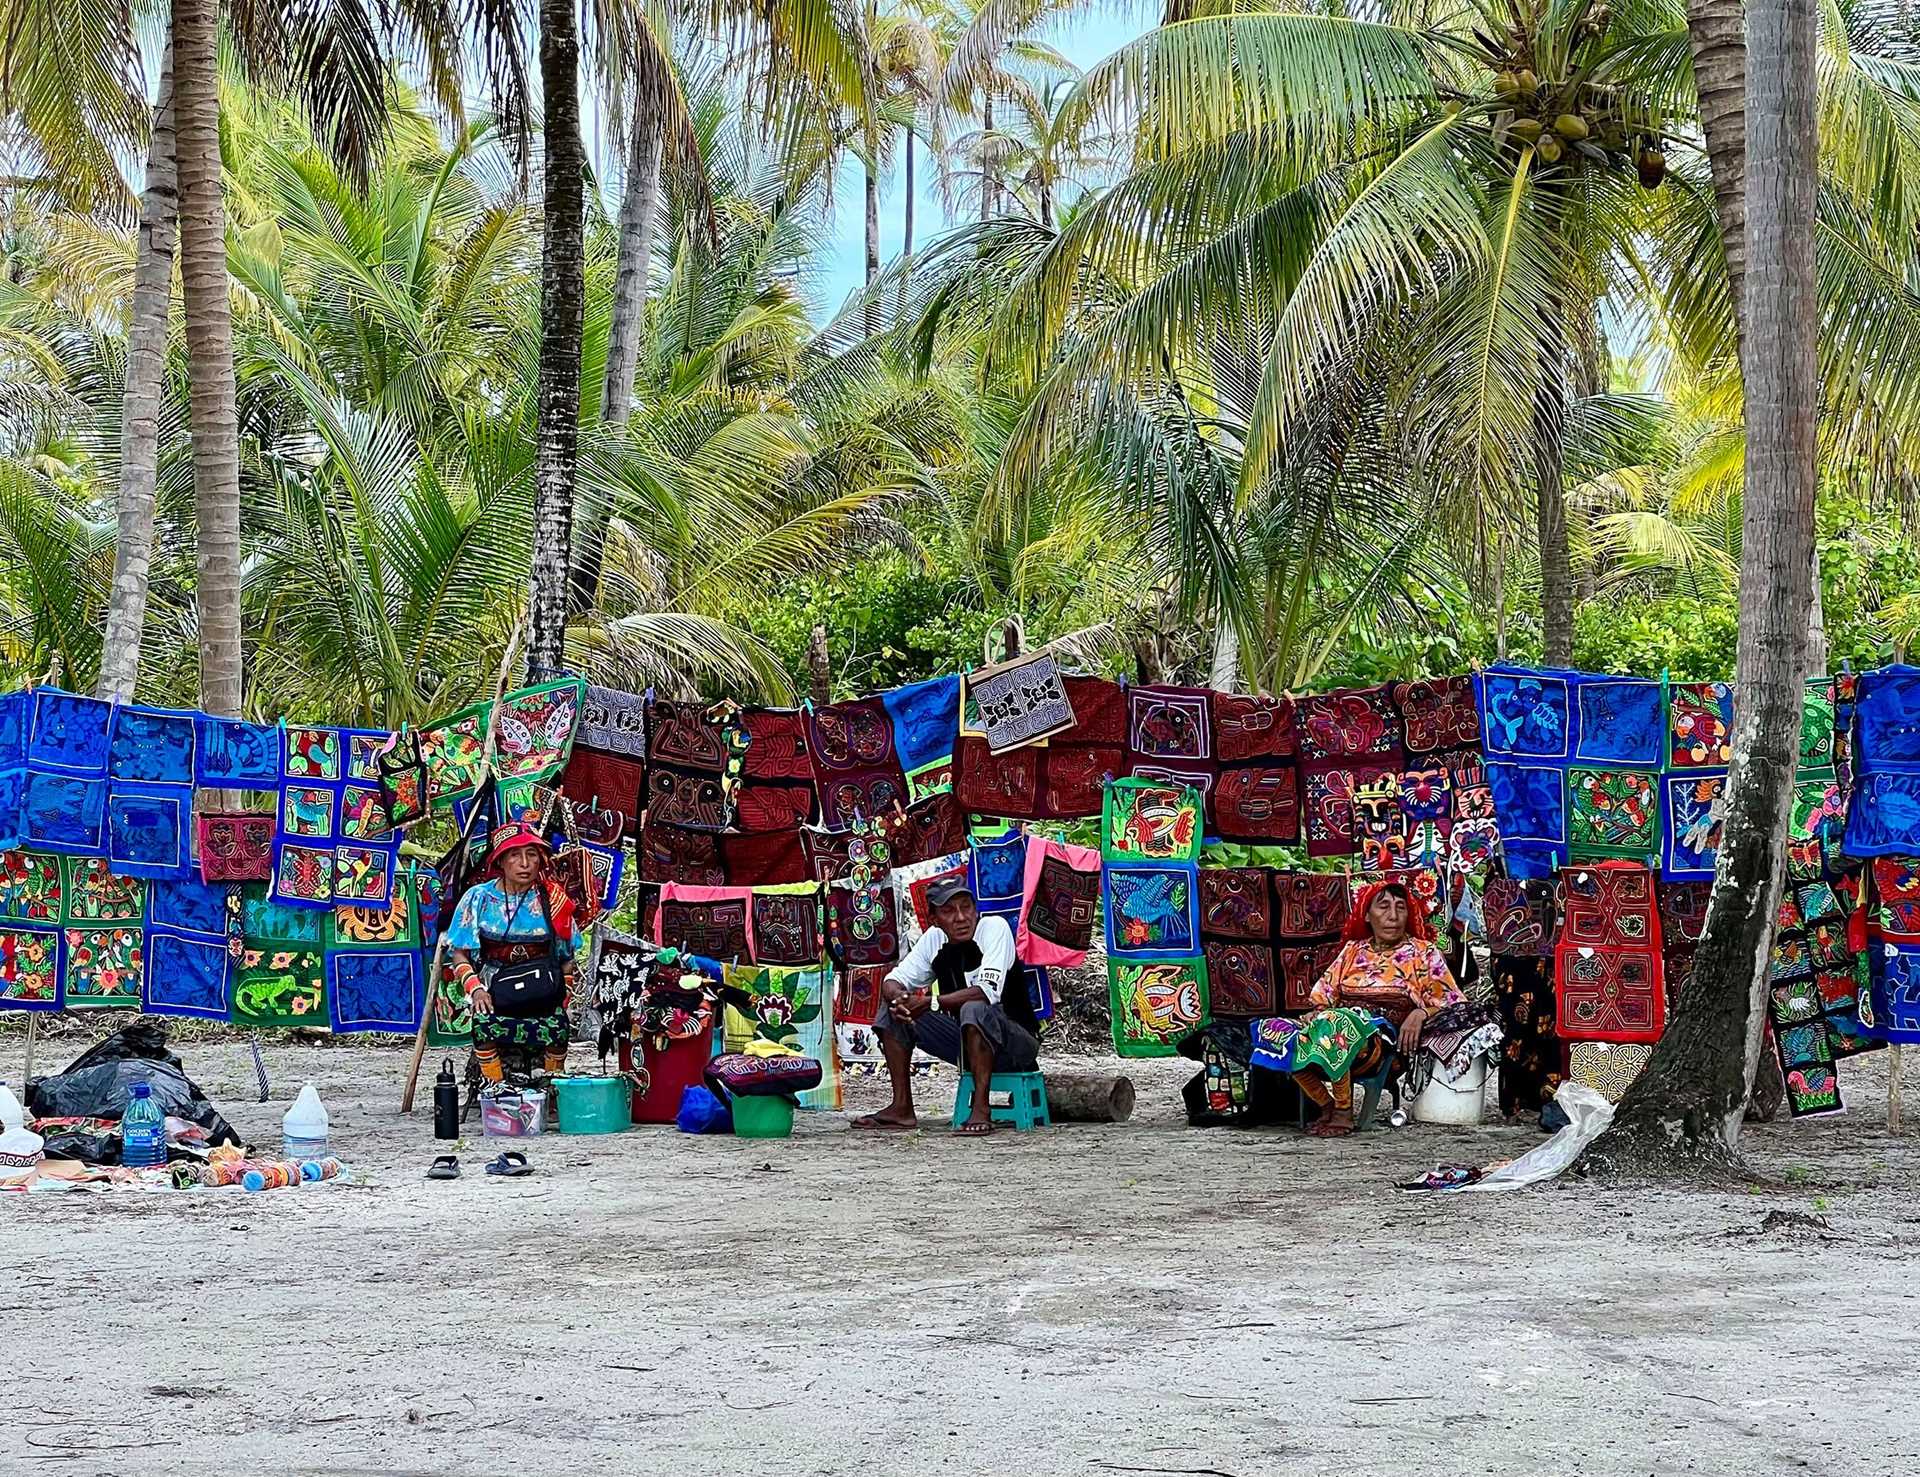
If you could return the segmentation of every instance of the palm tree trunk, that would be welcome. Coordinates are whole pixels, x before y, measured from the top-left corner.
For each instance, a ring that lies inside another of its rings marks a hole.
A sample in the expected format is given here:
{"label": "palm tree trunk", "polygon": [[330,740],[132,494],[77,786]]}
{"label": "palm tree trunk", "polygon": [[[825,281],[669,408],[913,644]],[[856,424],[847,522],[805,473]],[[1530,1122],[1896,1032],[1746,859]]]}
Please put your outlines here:
{"label": "palm tree trunk", "polygon": [[225,247],[217,52],[217,0],[173,0],[172,25],[175,141],[180,209],[180,255],[188,355],[196,518],[198,643],[201,708],[216,715],[238,715],[242,698],[240,587],[239,447],[229,288]]}
{"label": "palm tree trunk", "polygon": [[580,131],[578,91],[579,40],[577,17],[572,0],[539,0],[539,52],[544,110],[543,143],[543,235],[534,527],[529,608],[528,676],[541,681],[563,671],[570,585],[571,516],[577,469],[584,297],[584,151]]}
{"label": "palm tree trunk", "polygon": [[1544,659],[1549,666],[1571,666],[1573,653],[1573,587],[1565,500],[1563,456],[1566,397],[1566,349],[1563,325],[1551,314],[1539,333],[1540,375],[1533,418]]}
{"label": "palm tree trunk", "polygon": [[122,459],[118,489],[118,525],[113,582],[106,616],[96,696],[115,702],[133,698],[138,680],[154,530],[160,405],[164,379],[179,214],[174,133],[172,60],[170,47],[163,59],[148,156],[136,244],[136,261],[127,328],[123,405]]}
{"label": "palm tree trunk", "polygon": [[[617,427],[625,424],[630,415],[650,281],[652,237],[658,209],[661,125],[656,108],[643,91],[632,126],[626,171],[626,185],[619,221],[619,240],[601,404],[602,422]],[[571,600],[574,612],[590,610],[597,599],[611,509],[597,497],[580,508],[580,521],[573,540]]]}
{"label": "palm tree trunk", "polygon": [[984,98],[982,118],[981,195],[981,222],[986,222],[994,215],[996,204],[996,179],[990,162],[991,136],[993,125],[993,105],[990,93]]}
{"label": "palm tree trunk", "polygon": [[1823,588],[1818,545],[1816,539],[1810,563],[1810,581],[1811,585],[1808,622],[1806,667],[1811,675],[1822,676],[1827,673],[1830,661],[1830,649],[1824,617]]}
{"label": "palm tree trunk", "polygon": [[880,231],[878,161],[877,157],[870,160],[865,171],[865,283],[870,286],[879,274],[881,257],[880,248]]}
{"label": "palm tree trunk", "polygon": [[652,236],[657,212],[661,126],[656,111],[644,97],[633,123],[626,172],[626,189],[619,221],[619,241],[603,392],[602,419],[609,424],[624,424],[630,412],[650,276]]}
{"label": "palm tree trunk", "polygon": [[1813,244],[1817,159],[1815,111],[1817,19],[1813,0],[1749,0],[1747,118],[1749,138],[1746,322],[1741,352],[1747,427],[1734,755],[1718,869],[1693,977],[1674,1023],[1623,1100],[1604,1151],[1628,1160],[1731,1159],[1761,1048],[1773,916],[1781,888],[1783,850],[1797,757],[1814,535],[1817,304]]}
{"label": "palm tree trunk", "polygon": [[1216,691],[1235,692],[1239,680],[1240,646],[1238,629],[1230,615],[1222,611],[1216,632],[1209,673],[1209,686]]}
{"label": "palm tree trunk", "polygon": [[910,125],[905,131],[904,148],[904,175],[905,196],[903,207],[903,235],[902,258],[910,261],[913,250],[915,200],[915,139],[913,130]]}
{"label": "palm tree trunk", "polygon": [[1737,331],[1744,327],[1743,299],[1749,243],[1746,231],[1747,138],[1746,134],[1747,62],[1744,29],[1746,15],[1742,0],[1688,0],[1688,20],[1696,90],[1715,196],[1716,216],[1722,241]]}

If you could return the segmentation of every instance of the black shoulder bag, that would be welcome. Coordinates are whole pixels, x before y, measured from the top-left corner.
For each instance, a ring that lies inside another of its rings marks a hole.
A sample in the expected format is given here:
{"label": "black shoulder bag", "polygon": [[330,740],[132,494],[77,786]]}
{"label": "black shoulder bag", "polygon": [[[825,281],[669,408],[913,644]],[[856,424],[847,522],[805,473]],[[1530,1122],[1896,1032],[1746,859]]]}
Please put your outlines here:
{"label": "black shoulder bag", "polygon": [[[515,1019],[535,1019],[551,1015],[563,1006],[565,999],[564,968],[552,949],[553,934],[551,923],[546,917],[546,903],[540,883],[536,882],[535,889],[548,937],[548,948],[541,956],[523,961],[497,964],[490,990],[495,1014]],[[525,899],[524,893],[507,924],[508,941],[512,941],[511,930]]]}

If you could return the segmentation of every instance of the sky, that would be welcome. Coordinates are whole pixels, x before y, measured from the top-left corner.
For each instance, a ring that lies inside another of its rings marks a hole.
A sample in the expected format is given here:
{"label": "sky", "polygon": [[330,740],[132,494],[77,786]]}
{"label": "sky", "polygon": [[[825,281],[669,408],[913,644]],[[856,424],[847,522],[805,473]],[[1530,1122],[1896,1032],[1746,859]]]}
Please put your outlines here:
{"label": "sky", "polygon": [[[831,317],[848,294],[864,280],[864,175],[858,162],[847,165],[836,184],[834,232],[809,307],[817,322]],[[1097,0],[1089,11],[1039,35],[1084,71],[1129,40],[1147,31],[1162,9],[1157,0]],[[930,163],[922,153],[916,163],[917,184],[915,218],[916,247],[921,248],[945,230],[944,214]],[[901,249],[903,231],[901,183],[897,178],[882,182],[880,201],[881,257],[883,264],[895,259]]]}

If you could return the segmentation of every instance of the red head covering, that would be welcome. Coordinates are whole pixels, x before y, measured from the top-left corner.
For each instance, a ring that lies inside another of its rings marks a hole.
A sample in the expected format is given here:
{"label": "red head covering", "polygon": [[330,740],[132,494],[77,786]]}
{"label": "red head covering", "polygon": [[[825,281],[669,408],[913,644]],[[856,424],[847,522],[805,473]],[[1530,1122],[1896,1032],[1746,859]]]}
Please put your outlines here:
{"label": "red head covering", "polygon": [[549,851],[548,843],[536,827],[526,821],[512,821],[497,827],[492,834],[488,860],[490,866],[496,866],[507,852],[523,846],[536,846]]}
{"label": "red head covering", "polygon": [[[492,834],[489,864],[497,869],[500,860],[510,851],[525,846],[535,846],[550,854],[551,847],[538,828],[527,821],[512,821],[497,827]],[[576,907],[563,886],[554,878],[548,876],[540,879],[538,883],[551,925],[556,934],[566,938],[573,930]]]}
{"label": "red head covering", "polygon": [[1403,882],[1389,880],[1371,883],[1363,889],[1349,915],[1342,932],[1342,942],[1366,941],[1372,937],[1368,916],[1371,906],[1382,893],[1390,889],[1399,892],[1408,902],[1408,937],[1418,941],[1433,943],[1433,936],[1426,910],[1412,889]]}

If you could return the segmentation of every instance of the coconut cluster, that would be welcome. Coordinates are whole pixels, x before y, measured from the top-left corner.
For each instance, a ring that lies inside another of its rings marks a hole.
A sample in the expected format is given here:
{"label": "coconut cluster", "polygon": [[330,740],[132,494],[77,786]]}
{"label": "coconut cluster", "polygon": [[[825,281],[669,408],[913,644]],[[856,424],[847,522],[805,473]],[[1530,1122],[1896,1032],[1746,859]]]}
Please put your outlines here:
{"label": "coconut cluster", "polygon": [[[1626,117],[1617,88],[1576,78],[1544,85],[1531,67],[1511,57],[1494,72],[1494,92],[1511,110],[1499,115],[1507,137],[1533,150],[1542,165],[1575,168],[1588,164],[1632,164],[1644,188],[1657,189],[1664,180],[1667,160],[1643,122]],[[1610,14],[1603,4],[1594,6],[1579,28],[1584,36],[1597,37],[1604,32]]]}

